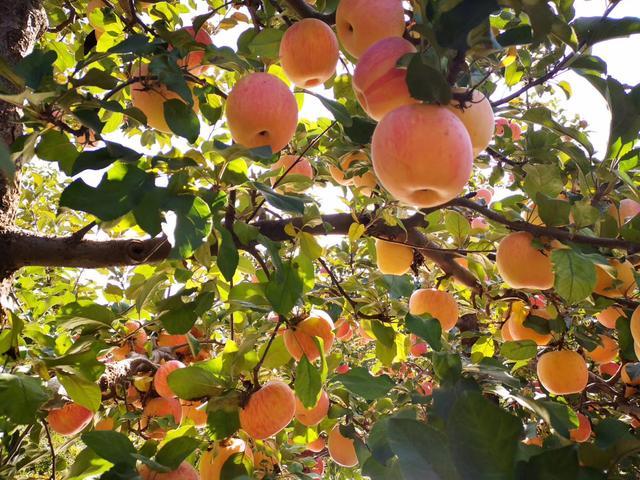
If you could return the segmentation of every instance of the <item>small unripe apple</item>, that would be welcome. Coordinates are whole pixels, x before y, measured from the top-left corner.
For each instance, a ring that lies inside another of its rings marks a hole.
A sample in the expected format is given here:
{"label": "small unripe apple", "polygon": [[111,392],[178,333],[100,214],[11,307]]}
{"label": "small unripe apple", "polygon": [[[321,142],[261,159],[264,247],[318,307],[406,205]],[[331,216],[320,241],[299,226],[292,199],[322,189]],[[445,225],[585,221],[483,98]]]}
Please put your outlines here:
{"label": "small unripe apple", "polygon": [[305,18],[295,23],[285,31],[280,44],[280,61],[283,69],[289,80],[299,87],[306,88],[314,87],[322,84],[334,75],[339,57],[339,48],[338,41],[334,33],[328,25],[322,21],[311,18]]}

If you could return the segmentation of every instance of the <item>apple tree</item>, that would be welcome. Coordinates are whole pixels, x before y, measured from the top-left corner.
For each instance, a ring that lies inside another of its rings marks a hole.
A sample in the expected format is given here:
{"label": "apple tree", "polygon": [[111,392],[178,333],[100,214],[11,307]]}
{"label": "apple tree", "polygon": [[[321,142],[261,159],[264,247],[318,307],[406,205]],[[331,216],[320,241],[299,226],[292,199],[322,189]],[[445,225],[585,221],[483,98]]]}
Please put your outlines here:
{"label": "apple tree", "polygon": [[[5,0],[0,3],[0,469],[0,478],[103,479],[485,479],[628,479],[640,477],[640,297],[638,293],[640,256],[640,85],[627,85],[608,74],[607,59],[593,55],[594,44],[640,33],[640,18],[614,15],[619,5],[633,0],[609,0],[597,17],[577,16],[574,0],[166,0]],[[568,71],[581,77],[607,102],[612,117],[607,148],[598,149],[585,121],[564,108],[572,88]]]}

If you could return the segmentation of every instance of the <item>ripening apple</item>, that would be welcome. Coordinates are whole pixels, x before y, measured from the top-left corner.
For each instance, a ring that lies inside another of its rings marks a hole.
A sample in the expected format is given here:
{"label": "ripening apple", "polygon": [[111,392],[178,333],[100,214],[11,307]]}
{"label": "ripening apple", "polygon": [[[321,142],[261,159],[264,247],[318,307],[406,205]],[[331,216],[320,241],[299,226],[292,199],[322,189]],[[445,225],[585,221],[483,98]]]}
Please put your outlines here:
{"label": "ripening apple", "polygon": [[428,314],[439,321],[443,331],[450,331],[457,323],[459,316],[459,309],[456,301],[451,293],[434,289],[420,289],[413,292],[409,301],[409,310],[412,315],[419,315]]}
{"label": "ripening apple", "polygon": [[[147,125],[163,133],[172,133],[165,117],[164,108],[164,103],[169,100],[176,99],[184,103],[184,99],[177,93],[171,90],[165,85],[156,80],[147,80],[134,83],[131,86],[131,100],[133,105],[144,113],[147,119]],[[148,65],[144,64],[134,73],[140,77],[145,77],[149,75]],[[197,97],[193,96],[194,104],[192,107],[195,112],[199,112],[199,105]]]}
{"label": "ripening apple", "polygon": [[622,262],[616,259],[611,259],[608,266],[596,264],[596,284],[593,292],[606,297],[616,298],[632,296],[637,289],[634,273],[634,266],[627,260]]}
{"label": "ripening apple", "polygon": [[249,74],[237,82],[229,94],[225,106],[227,122],[231,135],[236,142],[248,148],[254,148],[268,145],[274,153],[283,149],[292,139],[296,131],[298,120],[298,107],[294,96],[285,83],[275,76],[267,73],[258,72]]}
{"label": "ripening apple", "polygon": [[349,341],[353,337],[354,331],[353,327],[350,321],[345,318],[340,318],[335,325],[336,328],[335,335],[336,338],[342,341]]}
{"label": "ripening apple", "polygon": [[379,40],[389,37],[402,37],[405,30],[404,10],[402,0],[341,0],[336,11],[336,31],[341,44],[353,57],[358,58],[371,46]]}
{"label": "ripening apple", "polygon": [[493,197],[493,193],[490,189],[482,188],[484,189],[479,189],[476,193],[474,200],[483,200],[486,205],[490,204]]}
{"label": "ripening apple", "polygon": [[[178,61],[178,65],[182,66],[186,66],[187,70],[197,75],[201,74],[206,67],[202,63],[206,54],[203,50],[195,49],[187,54],[186,57]],[[195,42],[204,46],[208,46],[213,45],[213,41],[210,35],[204,28],[200,28],[196,33],[192,26],[189,26],[182,29],[186,32],[193,38]]]}
{"label": "ripening apple", "polygon": [[262,386],[258,391],[253,393],[244,407],[239,410],[240,427],[255,440],[263,440],[278,433],[290,423],[295,414],[296,405],[294,393],[286,383],[274,379]]}
{"label": "ripening apple", "polygon": [[414,253],[413,248],[399,243],[391,242],[379,239],[375,239],[376,259],[377,266],[381,273],[387,275],[403,275],[410,271],[414,258]]}
{"label": "ripening apple", "polygon": [[476,217],[472,219],[471,223],[471,227],[472,229],[485,230],[489,229],[489,224],[485,219],[484,217]]}
{"label": "ripening apple", "polygon": [[357,63],[353,76],[353,89],[360,104],[370,117],[378,121],[382,119],[384,115],[398,107],[419,102],[410,95],[406,80],[407,72],[406,68],[398,68],[397,63],[400,58],[407,54],[416,52],[416,48],[408,41],[400,37],[388,37],[377,42],[366,51]]}
{"label": "ripening apple", "polygon": [[335,336],[333,332],[334,326],[332,319],[323,311],[313,310],[308,317],[297,324],[286,329],[283,335],[284,343],[286,348],[293,358],[299,362],[304,354],[311,363],[320,357],[320,353],[316,345],[315,337],[320,337],[323,341],[323,349],[325,354],[329,352],[332,346]]}
{"label": "ripening apple", "polygon": [[245,441],[237,438],[230,438],[215,444],[213,448],[204,452],[199,461],[199,471],[201,480],[224,480],[221,475],[226,461],[231,457],[237,454],[246,455],[249,459],[253,459],[253,454],[251,449]]}
{"label": "ripening apple", "polygon": [[[474,90],[470,101],[463,105],[455,99],[448,107],[463,123],[467,129],[473,146],[473,151],[474,157],[478,155],[489,146],[493,137],[495,123],[493,110],[491,104],[482,92]],[[454,91],[458,93],[464,93],[465,89],[455,89]]]}
{"label": "ripening apple", "polygon": [[198,426],[202,426],[206,424],[208,416],[207,412],[205,408],[201,408],[203,403],[199,402],[192,402],[184,401],[181,403],[182,407],[182,421],[183,423],[187,420],[191,421],[194,425]]}
{"label": "ripening apple", "polygon": [[370,164],[370,160],[368,155],[364,151],[358,150],[359,151],[350,152],[340,157],[339,166],[331,165],[328,168],[330,174],[336,183],[345,186],[353,185],[355,177],[346,178],[345,174],[354,163],[359,164]]}
{"label": "ripening apple", "polygon": [[333,31],[325,22],[312,18],[305,18],[295,23],[286,30],[281,40],[279,53],[280,57],[280,62],[285,73],[291,82],[300,87],[305,88],[315,87],[322,84],[334,75],[339,57],[339,46],[338,41]]}
{"label": "ripening apple", "polygon": [[314,426],[321,422],[328,414],[330,403],[329,397],[326,391],[322,390],[319,400],[315,406],[308,408],[296,397],[295,418],[302,424],[306,426]]}
{"label": "ripening apple", "polygon": [[515,232],[503,238],[500,242],[497,249],[496,264],[499,272],[504,281],[512,288],[524,288],[545,290],[553,287],[555,278],[549,252],[539,250],[532,245],[533,237],[529,232]]}
{"label": "ripening apple", "polygon": [[145,464],[140,465],[138,472],[142,480],[200,480],[200,476],[193,466],[184,460],[175,470],[163,473],[153,470]]}
{"label": "ripening apple", "polygon": [[418,104],[400,107],[387,114],[377,126],[374,132],[372,142],[372,157],[375,174],[382,186],[396,199],[411,206],[423,208],[437,206],[452,200],[462,192],[470,177],[473,164],[473,150],[468,131],[458,117],[445,107]]}
{"label": "ripening apple", "polygon": [[60,408],[49,410],[47,417],[47,421],[51,430],[61,435],[70,436],[77,434],[90,424],[93,418],[93,413],[86,408],[76,403],[70,402]]}
{"label": "ripening apple", "polygon": [[348,467],[352,467],[358,464],[358,461],[355,449],[355,443],[353,439],[345,437],[340,433],[339,424],[336,424],[330,432],[328,436],[328,449],[331,459],[340,466]]}
{"label": "ripening apple", "polygon": [[159,367],[154,376],[153,383],[155,391],[162,397],[167,398],[174,398],[176,396],[169,386],[168,379],[169,374],[178,369],[184,368],[187,366],[178,360],[170,360]]}
{"label": "ripening apple", "polygon": [[[140,422],[141,429],[146,430],[152,418],[171,416],[176,424],[180,424],[182,417],[182,407],[179,400],[176,398],[169,398],[157,397],[149,400],[144,407]],[[165,431],[160,428],[154,428],[146,432],[148,436],[155,439],[163,439],[166,433]]]}
{"label": "ripening apple", "polygon": [[[285,181],[290,176],[297,175],[307,177],[305,178],[313,179],[314,171],[309,160],[305,157],[300,158],[299,155],[282,155],[277,162],[271,165],[271,170],[278,172],[278,175],[270,178],[271,184],[273,185],[282,177],[284,179],[277,184],[279,185]],[[289,186],[278,187],[281,191],[289,191]],[[286,176],[283,176],[286,171]]]}

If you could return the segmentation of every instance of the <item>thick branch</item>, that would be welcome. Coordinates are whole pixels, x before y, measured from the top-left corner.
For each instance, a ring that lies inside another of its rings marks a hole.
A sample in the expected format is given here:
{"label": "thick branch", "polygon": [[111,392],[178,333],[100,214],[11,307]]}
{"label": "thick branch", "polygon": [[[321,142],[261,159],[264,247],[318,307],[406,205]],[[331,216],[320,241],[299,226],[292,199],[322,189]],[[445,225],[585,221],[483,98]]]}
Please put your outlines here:
{"label": "thick branch", "polygon": [[68,237],[64,238],[43,237],[21,232],[8,231],[0,233],[0,278],[3,272],[13,271],[26,266],[93,268],[134,265],[157,262],[166,259],[171,249],[171,245],[165,237],[143,240],[131,239],[102,241],[88,240],[77,240]]}
{"label": "thick branch", "polygon": [[335,13],[327,14],[320,13],[316,10],[304,0],[285,0],[285,3],[298,15],[303,18],[314,18],[322,21],[332,26],[335,22]]}

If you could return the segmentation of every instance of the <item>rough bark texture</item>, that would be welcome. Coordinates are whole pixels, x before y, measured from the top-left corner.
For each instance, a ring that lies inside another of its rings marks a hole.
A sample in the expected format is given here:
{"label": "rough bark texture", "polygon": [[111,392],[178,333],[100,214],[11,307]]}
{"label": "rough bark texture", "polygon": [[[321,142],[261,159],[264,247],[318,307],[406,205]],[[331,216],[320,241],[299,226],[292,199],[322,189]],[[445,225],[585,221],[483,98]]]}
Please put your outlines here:
{"label": "rough bark texture", "polygon": [[[39,37],[44,33],[48,24],[46,15],[40,0],[2,0],[0,4],[0,56],[12,65],[31,52]],[[0,173],[0,230],[9,227],[13,222],[17,208],[19,185],[19,173],[12,182]],[[0,138],[7,145],[11,145],[22,132],[22,127],[18,121],[19,116],[16,107],[0,100]],[[4,91],[11,91],[10,85],[0,79],[0,87]]]}
{"label": "rough bark texture", "polygon": [[[12,65],[31,52],[40,36],[45,32],[48,25],[47,16],[40,0],[0,0],[0,57]],[[20,161],[16,165],[18,171],[12,181],[0,172],[0,232],[6,231],[11,228],[15,218],[19,199]],[[9,146],[23,133],[22,125],[18,122],[19,113],[15,107],[0,100],[0,140]],[[0,249],[0,317],[2,313],[1,306],[6,303],[7,293],[10,287],[11,271],[2,267],[4,255],[6,261],[7,252]],[[0,79],[0,90],[11,93],[11,86]]]}

